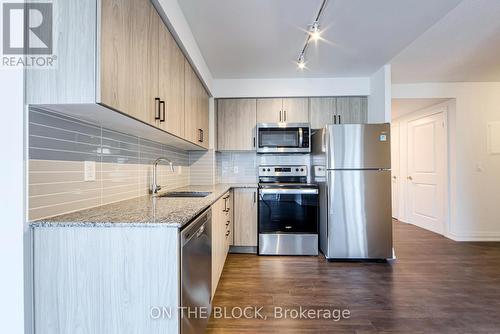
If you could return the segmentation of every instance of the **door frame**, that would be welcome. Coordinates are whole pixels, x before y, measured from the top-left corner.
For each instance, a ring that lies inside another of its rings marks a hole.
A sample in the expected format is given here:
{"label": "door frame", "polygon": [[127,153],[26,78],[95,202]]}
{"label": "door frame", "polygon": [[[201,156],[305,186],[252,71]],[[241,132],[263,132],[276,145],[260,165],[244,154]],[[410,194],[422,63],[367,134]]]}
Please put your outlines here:
{"label": "door frame", "polygon": [[408,123],[430,116],[442,113],[443,117],[444,145],[443,181],[443,207],[442,218],[443,216],[442,227],[443,235],[449,238],[451,229],[450,223],[449,200],[450,202],[449,191],[450,184],[449,161],[450,137],[448,124],[449,120],[449,100],[448,101],[408,114],[394,120],[394,122],[399,123],[400,134],[399,147],[399,166],[400,166],[398,178],[399,202],[399,208],[398,210],[399,216],[398,220],[405,223],[410,223],[408,217],[408,178],[408,157],[407,153],[408,137]]}

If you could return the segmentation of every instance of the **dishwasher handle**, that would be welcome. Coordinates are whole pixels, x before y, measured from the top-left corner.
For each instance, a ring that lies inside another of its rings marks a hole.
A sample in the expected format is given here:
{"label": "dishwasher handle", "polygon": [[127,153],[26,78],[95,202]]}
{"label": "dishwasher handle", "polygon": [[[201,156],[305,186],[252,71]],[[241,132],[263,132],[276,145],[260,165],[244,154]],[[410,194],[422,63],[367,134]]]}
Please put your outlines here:
{"label": "dishwasher handle", "polygon": [[197,238],[201,236],[205,232],[207,223],[211,221],[212,214],[210,208],[209,208],[195,220],[187,225],[181,232],[181,247],[188,243],[191,239],[195,237]]}

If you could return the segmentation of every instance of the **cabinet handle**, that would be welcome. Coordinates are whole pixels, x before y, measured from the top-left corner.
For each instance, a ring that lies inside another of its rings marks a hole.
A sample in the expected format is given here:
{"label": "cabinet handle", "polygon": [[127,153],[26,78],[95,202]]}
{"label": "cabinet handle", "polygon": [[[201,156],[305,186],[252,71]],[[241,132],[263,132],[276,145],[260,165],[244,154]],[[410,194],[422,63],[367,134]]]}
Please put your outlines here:
{"label": "cabinet handle", "polygon": [[155,98],[155,120],[159,120],[160,118],[160,98]]}
{"label": "cabinet handle", "polygon": [[338,115],[338,124],[342,124],[341,121],[341,117],[342,116]]}
{"label": "cabinet handle", "polygon": [[337,115],[334,115],[334,124],[337,124]]}
{"label": "cabinet handle", "polygon": [[198,129],[199,133],[199,137],[198,140],[199,142],[203,142],[203,131],[202,129]]}
{"label": "cabinet handle", "polygon": [[253,140],[253,146],[255,149],[256,145],[256,139],[254,135]]}
{"label": "cabinet handle", "polygon": [[256,193],[254,190],[253,195],[253,202],[256,203]]}
{"label": "cabinet handle", "polygon": [[287,120],[287,112],[285,109],[283,113],[284,115],[284,120],[282,121],[286,122]]}
{"label": "cabinet handle", "polygon": [[160,105],[162,110],[160,120],[159,118],[160,122],[164,122],[165,120],[165,101],[160,101]]}
{"label": "cabinet handle", "polygon": [[279,121],[282,122],[282,112],[280,109],[279,114]]}
{"label": "cabinet handle", "polygon": [[230,232],[231,231],[227,231],[225,235],[227,238],[229,236]]}
{"label": "cabinet handle", "polygon": [[229,226],[230,222],[231,221],[227,221],[225,225],[227,226],[225,227]]}

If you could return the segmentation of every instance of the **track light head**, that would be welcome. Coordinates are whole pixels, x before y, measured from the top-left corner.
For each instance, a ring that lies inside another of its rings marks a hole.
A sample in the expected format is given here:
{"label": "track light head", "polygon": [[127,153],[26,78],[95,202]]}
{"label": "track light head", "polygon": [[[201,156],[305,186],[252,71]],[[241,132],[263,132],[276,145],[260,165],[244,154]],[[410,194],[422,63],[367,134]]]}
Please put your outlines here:
{"label": "track light head", "polygon": [[309,32],[311,40],[316,41],[318,41],[321,37],[321,32],[320,27],[318,22],[317,21],[312,24]]}
{"label": "track light head", "polygon": [[299,57],[298,62],[297,60],[297,65],[300,70],[301,68],[301,70],[305,68],[305,58],[303,54],[302,53]]}

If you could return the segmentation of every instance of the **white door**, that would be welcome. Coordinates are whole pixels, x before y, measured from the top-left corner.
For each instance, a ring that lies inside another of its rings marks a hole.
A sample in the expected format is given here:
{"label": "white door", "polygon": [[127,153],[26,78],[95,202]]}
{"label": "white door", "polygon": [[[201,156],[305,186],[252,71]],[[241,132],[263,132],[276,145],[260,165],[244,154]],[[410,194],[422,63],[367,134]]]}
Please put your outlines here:
{"label": "white door", "polygon": [[400,128],[398,123],[393,123],[391,126],[391,152],[392,188],[392,217],[398,219],[399,219],[399,191],[400,169],[400,134],[399,130]]}
{"label": "white door", "polygon": [[445,142],[444,114],[443,112],[421,118],[408,122],[408,156],[407,195],[408,219],[410,223],[437,233],[444,234],[444,197],[445,175]]}

